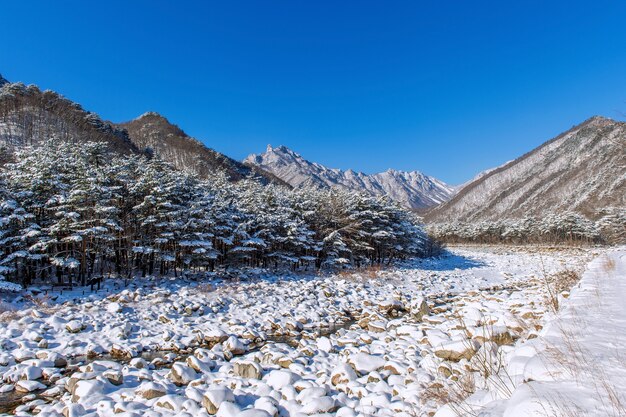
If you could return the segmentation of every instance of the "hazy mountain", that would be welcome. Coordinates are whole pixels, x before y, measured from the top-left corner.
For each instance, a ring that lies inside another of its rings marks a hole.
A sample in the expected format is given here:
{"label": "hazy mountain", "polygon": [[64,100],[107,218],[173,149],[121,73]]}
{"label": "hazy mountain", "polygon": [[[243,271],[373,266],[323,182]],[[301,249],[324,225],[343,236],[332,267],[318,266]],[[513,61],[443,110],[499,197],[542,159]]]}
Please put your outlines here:
{"label": "hazy mountain", "polygon": [[335,187],[366,192],[375,195],[386,195],[407,207],[415,209],[421,209],[434,206],[448,200],[452,195],[454,191],[452,187],[432,177],[427,176],[417,171],[407,172],[391,170],[371,175],[348,170],[331,169],[319,164],[308,161],[298,154],[284,146],[274,148],[269,144],[266,152],[258,155],[253,154],[244,159],[245,164],[257,166],[275,175],[294,187],[302,187],[309,186],[322,188]]}
{"label": "hazy mountain", "polygon": [[177,126],[171,123],[164,117],[157,113],[149,112],[129,122],[118,124],[119,128],[125,129],[128,133],[132,142],[141,150],[155,153],[178,168],[190,171],[202,176],[217,170],[225,172],[233,180],[238,180],[250,176],[258,178],[263,182],[282,182],[272,175],[267,173],[256,167],[250,167],[209,148],[199,141],[189,136]]}
{"label": "hazy mountain", "polygon": [[427,213],[426,220],[434,222],[492,220],[506,218],[518,218],[526,216],[541,216],[551,212],[575,211],[590,217],[595,217],[598,211],[610,207],[626,207],[626,123],[596,116],[569,130],[519,158],[496,169],[467,185],[451,200]]}

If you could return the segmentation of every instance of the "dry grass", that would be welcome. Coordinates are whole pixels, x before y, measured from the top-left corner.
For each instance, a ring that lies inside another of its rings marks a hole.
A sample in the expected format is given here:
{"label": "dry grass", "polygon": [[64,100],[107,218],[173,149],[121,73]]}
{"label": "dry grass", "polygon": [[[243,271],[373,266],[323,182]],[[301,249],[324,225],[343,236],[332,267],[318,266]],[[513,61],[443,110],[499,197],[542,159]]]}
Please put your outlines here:
{"label": "dry grass", "polygon": [[211,283],[201,283],[196,287],[196,291],[201,294],[206,294],[211,293],[216,291],[216,286]]}
{"label": "dry grass", "polygon": [[[491,325],[483,325],[482,334],[478,336],[485,341],[480,349],[473,355],[468,366],[461,372],[457,374],[453,373],[442,383],[433,384],[425,390],[422,396],[425,402],[432,401],[440,406],[447,405],[457,416],[480,416],[481,408],[468,404],[467,399],[477,391],[479,382],[482,387],[488,387],[503,396],[510,396],[515,388],[514,382],[506,370],[506,364],[503,352],[494,341],[498,339]],[[474,349],[472,342],[472,337],[476,338],[469,329],[461,315],[457,313],[455,317],[459,323],[457,329],[462,330],[467,337],[467,349]]]}
{"label": "dry grass", "polygon": [[602,267],[605,272],[610,272],[614,270],[616,265],[614,259],[611,258],[607,256],[603,258],[602,263]]}
{"label": "dry grass", "polygon": [[546,303],[552,311],[556,313],[560,307],[560,297],[563,293],[568,292],[580,281],[580,274],[573,270],[567,269],[551,274],[547,274],[544,269],[542,282],[545,292]]}
{"label": "dry grass", "polygon": [[[570,314],[575,315],[576,328],[567,328],[560,322],[556,322],[562,343],[558,347],[554,345],[549,345],[544,352],[545,359],[570,376],[578,385],[588,387],[594,391],[594,398],[600,402],[602,409],[608,417],[626,417],[626,405],[623,387],[616,387],[609,375],[607,366],[616,366],[605,364],[606,360],[601,362],[596,361],[593,352],[586,350],[579,341],[582,336],[580,332],[589,327],[582,312],[577,309],[571,309]],[[574,406],[564,399],[555,398],[551,403],[551,412],[547,415],[563,417],[575,417],[584,415],[578,407]],[[615,261],[607,256],[602,261],[602,270],[606,273],[594,275],[597,303],[601,304],[602,296],[599,290],[601,286],[599,281],[609,275],[608,273],[615,269]],[[616,350],[614,358],[617,366],[626,367],[626,363],[620,352]]]}
{"label": "dry grass", "polygon": [[376,264],[354,269],[344,269],[336,273],[337,276],[348,281],[361,281],[374,280],[378,278],[380,273],[385,268],[380,264]]}
{"label": "dry grass", "polygon": [[12,305],[5,302],[0,302],[0,323],[7,323],[16,320],[20,318],[18,312]]}

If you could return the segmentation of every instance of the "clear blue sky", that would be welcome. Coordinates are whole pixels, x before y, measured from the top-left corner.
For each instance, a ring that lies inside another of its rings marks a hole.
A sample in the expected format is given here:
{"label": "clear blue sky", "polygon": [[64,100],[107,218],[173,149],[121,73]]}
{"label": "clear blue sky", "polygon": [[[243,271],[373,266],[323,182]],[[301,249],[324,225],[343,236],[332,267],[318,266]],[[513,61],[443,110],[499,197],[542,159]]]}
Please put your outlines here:
{"label": "clear blue sky", "polygon": [[264,150],[267,143],[287,145],[311,160],[335,167],[372,173],[390,168],[422,171],[454,184],[463,182],[479,171],[512,159],[596,113],[617,119],[626,109],[626,1],[360,1],[92,1],[4,1],[0,5],[0,73],[12,81],[22,81],[58,91],[111,121],[127,121],[147,111],[158,111],[207,145],[238,159]]}

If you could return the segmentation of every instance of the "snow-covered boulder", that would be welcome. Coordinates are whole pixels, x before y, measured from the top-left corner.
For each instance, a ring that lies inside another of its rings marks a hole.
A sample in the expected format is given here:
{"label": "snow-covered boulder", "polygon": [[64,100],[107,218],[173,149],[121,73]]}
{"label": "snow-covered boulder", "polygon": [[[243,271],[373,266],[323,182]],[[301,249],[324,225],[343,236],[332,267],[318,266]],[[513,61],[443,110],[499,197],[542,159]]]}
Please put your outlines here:
{"label": "snow-covered boulder", "polygon": [[192,368],[181,362],[176,362],[172,367],[170,371],[167,375],[169,379],[177,385],[180,386],[189,384],[192,381],[198,378],[197,372]]}
{"label": "snow-covered boulder", "polygon": [[262,373],[262,367],[258,363],[250,361],[243,361],[234,363],[233,371],[235,375],[243,378],[256,379],[261,379]]}
{"label": "snow-covered boulder", "polygon": [[202,403],[208,413],[212,415],[216,414],[224,402],[228,402],[235,403],[235,398],[233,392],[229,389],[225,387],[220,387],[218,388],[214,388],[209,390],[204,394]]}

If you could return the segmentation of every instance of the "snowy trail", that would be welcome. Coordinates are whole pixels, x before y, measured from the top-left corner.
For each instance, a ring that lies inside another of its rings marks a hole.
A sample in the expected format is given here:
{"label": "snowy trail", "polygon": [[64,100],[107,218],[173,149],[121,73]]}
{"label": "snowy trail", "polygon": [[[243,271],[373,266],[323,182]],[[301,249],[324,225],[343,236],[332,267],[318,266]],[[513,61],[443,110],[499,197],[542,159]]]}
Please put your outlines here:
{"label": "snowy trail", "polygon": [[516,386],[509,400],[497,400],[486,405],[480,415],[485,417],[578,416],[626,416],[626,248],[620,248],[597,258],[590,263],[580,282],[574,289],[564,307],[553,320],[548,323],[539,338],[520,344],[508,358],[508,372]]}

